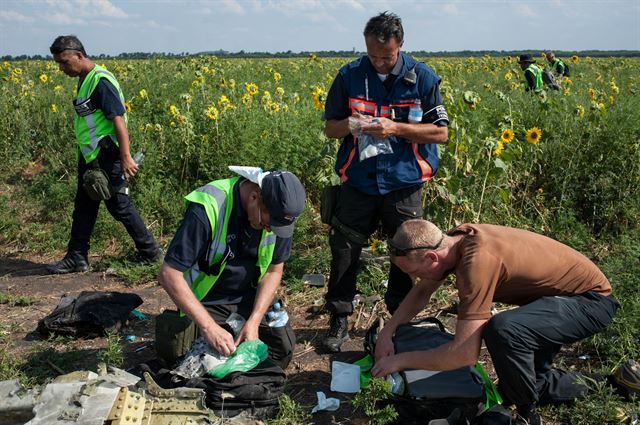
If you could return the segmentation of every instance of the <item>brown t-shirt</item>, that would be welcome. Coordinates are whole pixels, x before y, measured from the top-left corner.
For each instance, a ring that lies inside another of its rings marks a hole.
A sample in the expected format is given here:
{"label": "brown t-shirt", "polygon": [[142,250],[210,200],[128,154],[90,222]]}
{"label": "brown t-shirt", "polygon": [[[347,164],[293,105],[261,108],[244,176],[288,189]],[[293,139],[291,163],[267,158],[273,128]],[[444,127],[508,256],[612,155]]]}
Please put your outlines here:
{"label": "brown t-shirt", "polygon": [[612,291],[610,283],[601,271],[587,258],[577,251],[553,239],[524,230],[488,224],[464,224],[447,233],[451,235],[464,234],[464,238],[459,243],[460,260],[454,271],[460,300],[458,314],[459,319],[488,319],[491,315],[491,301],[517,305],[524,305],[545,296],[569,296],[592,291],[608,296]]}

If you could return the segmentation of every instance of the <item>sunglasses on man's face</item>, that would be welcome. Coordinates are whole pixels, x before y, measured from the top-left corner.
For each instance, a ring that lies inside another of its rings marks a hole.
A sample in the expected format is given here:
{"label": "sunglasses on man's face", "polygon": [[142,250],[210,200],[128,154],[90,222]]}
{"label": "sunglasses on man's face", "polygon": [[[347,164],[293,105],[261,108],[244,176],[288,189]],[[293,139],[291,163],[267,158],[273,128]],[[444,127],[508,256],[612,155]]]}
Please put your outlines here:
{"label": "sunglasses on man's face", "polygon": [[402,248],[394,245],[388,240],[388,247],[390,255],[397,257],[407,256],[409,252],[413,251],[422,250],[432,250],[438,248],[442,242],[444,238],[444,233],[435,245],[431,246],[420,246],[408,248]]}

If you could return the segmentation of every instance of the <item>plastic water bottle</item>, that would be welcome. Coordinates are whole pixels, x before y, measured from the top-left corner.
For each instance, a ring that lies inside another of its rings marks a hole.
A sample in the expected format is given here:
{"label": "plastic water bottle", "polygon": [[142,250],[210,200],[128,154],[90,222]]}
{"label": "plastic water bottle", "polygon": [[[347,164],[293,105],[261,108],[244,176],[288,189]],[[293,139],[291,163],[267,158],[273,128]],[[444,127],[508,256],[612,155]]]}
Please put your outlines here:
{"label": "plastic water bottle", "polygon": [[289,319],[288,313],[283,309],[280,300],[275,301],[266,313],[268,326],[274,328],[282,327],[286,325]]}
{"label": "plastic water bottle", "polygon": [[143,161],[145,157],[144,152],[140,151],[134,155],[133,160],[136,164],[136,165],[140,166]]}
{"label": "plastic water bottle", "polygon": [[411,107],[410,106],[408,119],[409,123],[418,123],[422,122],[423,114],[423,112],[420,99],[415,99],[414,103]]}
{"label": "plastic water bottle", "polygon": [[403,377],[397,372],[395,372],[390,375],[388,375],[387,379],[391,384],[391,393],[398,395],[403,395],[405,388],[405,383]]}

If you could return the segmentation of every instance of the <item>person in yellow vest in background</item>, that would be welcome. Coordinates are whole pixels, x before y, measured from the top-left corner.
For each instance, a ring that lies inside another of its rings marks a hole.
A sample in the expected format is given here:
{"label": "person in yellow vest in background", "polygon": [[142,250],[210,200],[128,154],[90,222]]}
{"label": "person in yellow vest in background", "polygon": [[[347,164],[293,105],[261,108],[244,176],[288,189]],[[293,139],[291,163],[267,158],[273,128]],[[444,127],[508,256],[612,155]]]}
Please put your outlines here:
{"label": "person in yellow vest in background", "polygon": [[[230,167],[230,169],[240,175],[232,178],[217,180],[197,189],[186,196],[186,211],[182,222],[167,250],[158,280],[180,310],[196,323],[202,337],[219,353],[229,356],[241,342],[259,339],[268,346],[271,359],[285,369],[292,357],[296,339],[287,317],[280,321],[268,316],[283,274],[284,265],[290,255],[295,222],[304,209],[305,191],[299,179],[291,172],[280,170],[263,172],[259,167]],[[228,322],[229,317],[240,315],[245,324],[234,330]]]}
{"label": "person in yellow vest in background", "polygon": [[558,77],[569,76],[569,71],[567,65],[563,61],[556,57],[554,52],[548,50],[545,55],[549,65],[549,69]]}
{"label": "person in yellow vest in background", "polygon": [[519,56],[518,64],[524,72],[526,81],[526,91],[532,90],[536,93],[539,93],[543,88],[543,80],[542,69],[535,64],[535,61],[530,54],[523,54]]}
{"label": "person in yellow vest in background", "polygon": [[65,258],[47,267],[51,273],[83,272],[88,270],[88,253],[91,235],[102,199],[111,215],[123,224],[135,243],[138,253],[136,261],[149,262],[160,258],[161,252],[128,195],[127,179],[137,174],[138,166],[131,156],[126,114],[122,91],[115,77],[104,68],[95,64],[89,59],[81,42],[75,35],[57,37],[51,46],[50,51],[60,70],[70,77],[79,77],[77,95],[73,102],[76,111],[74,126],[77,141],[78,171],[78,183],[74,206],[71,234]]}

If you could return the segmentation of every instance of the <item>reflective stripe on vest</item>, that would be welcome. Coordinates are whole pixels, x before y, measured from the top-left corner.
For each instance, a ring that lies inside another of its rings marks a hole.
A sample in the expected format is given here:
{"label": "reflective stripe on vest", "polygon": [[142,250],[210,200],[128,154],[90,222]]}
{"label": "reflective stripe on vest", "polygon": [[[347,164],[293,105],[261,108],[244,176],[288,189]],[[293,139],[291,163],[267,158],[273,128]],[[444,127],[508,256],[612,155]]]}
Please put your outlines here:
{"label": "reflective stripe on vest", "polygon": [[[191,202],[203,205],[212,229],[212,240],[206,257],[211,267],[220,263],[220,268],[217,275],[210,275],[200,270],[197,263],[190,269],[184,272],[184,277],[198,300],[202,300],[215,284],[227,264],[224,255],[229,253],[227,246],[227,229],[233,205],[233,188],[240,177],[233,178],[215,181],[195,190],[185,197],[186,205]],[[262,279],[272,261],[277,236],[273,233],[263,230],[258,250],[258,258],[256,264],[260,270],[259,283]]]}
{"label": "reflective stripe on vest", "polygon": [[[91,95],[97,86],[101,78],[106,78],[117,90],[121,101],[124,107],[124,96],[116,79],[111,73],[102,67],[95,65],[94,67],[85,78],[74,101],[74,106],[76,110],[76,115],[74,121],[74,126],[79,149],[84,157],[86,163],[93,161],[97,156],[99,152],[98,142],[105,136],[111,136],[112,140],[118,145],[113,121],[109,120],[100,109],[92,109],[89,100]],[[127,121],[127,113],[124,114],[125,124]]]}
{"label": "reflective stripe on vest", "polygon": [[542,74],[542,70],[538,68],[535,64],[531,64],[526,68],[525,72],[529,71],[534,75],[535,81],[535,85],[534,90],[537,90],[542,89],[543,85]]}

